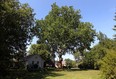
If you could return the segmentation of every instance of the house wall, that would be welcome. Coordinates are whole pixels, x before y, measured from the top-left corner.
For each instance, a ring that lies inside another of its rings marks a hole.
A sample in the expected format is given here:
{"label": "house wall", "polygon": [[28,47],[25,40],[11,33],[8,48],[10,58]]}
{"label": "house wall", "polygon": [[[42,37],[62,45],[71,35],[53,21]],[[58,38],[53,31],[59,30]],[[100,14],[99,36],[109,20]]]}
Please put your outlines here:
{"label": "house wall", "polygon": [[35,55],[31,56],[31,57],[27,59],[26,64],[26,65],[33,64],[39,64],[37,65],[41,68],[43,68],[44,64],[44,60],[38,55]]}

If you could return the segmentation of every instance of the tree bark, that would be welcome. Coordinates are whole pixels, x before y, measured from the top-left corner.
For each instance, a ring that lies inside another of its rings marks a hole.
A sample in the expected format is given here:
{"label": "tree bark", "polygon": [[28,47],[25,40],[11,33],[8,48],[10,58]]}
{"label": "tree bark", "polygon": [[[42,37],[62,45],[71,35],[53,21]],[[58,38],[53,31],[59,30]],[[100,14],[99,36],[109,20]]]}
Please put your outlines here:
{"label": "tree bark", "polygon": [[59,55],[59,58],[60,68],[64,68],[62,66],[62,62],[63,60],[62,55]]}
{"label": "tree bark", "polygon": [[54,52],[52,52],[52,56],[51,59],[53,63],[52,62],[52,67],[55,67],[55,56]]}

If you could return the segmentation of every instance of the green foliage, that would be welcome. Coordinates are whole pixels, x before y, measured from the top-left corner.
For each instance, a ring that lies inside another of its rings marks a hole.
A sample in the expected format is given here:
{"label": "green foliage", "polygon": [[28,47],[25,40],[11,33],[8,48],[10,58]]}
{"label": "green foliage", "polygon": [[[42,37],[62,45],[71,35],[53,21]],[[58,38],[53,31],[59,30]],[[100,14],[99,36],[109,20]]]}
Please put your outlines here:
{"label": "green foliage", "polygon": [[100,44],[99,44],[95,46],[94,46],[90,53],[92,54],[92,56],[94,63],[94,69],[99,69],[100,65],[99,61],[105,56],[106,52],[106,48]]}
{"label": "green foliage", "polygon": [[115,47],[116,49],[116,41],[111,39],[107,38],[107,36],[101,33],[98,35],[99,43],[92,48],[89,52],[85,52],[84,55],[84,56],[79,66],[80,68],[87,69],[91,69],[89,68],[94,69],[99,69],[101,65],[100,61],[104,58],[107,53],[107,51],[112,49],[112,50],[116,51]]}
{"label": "green foliage", "polygon": [[[100,62],[101,66],[102,76],[103,74],[104,79],[116,79],[116,41],[114,40],[109,40],[111,41],[108,40],[104,40],[106,41],[101,44],[104,44],[105,43],[104,47],[107,48],[106,51],[107,54],[106,54]],[[116,26],[114,26],[113,30],[116,30]],[[116,15],[115,18],[114,20],[116,20]],[[115,34],[114,36],[116,36]]]}
{"label": "green foliage", "polygon": [[94,69],[94,62],[93,53],[89,52],[86,52],[84,55],[83,59],[80,61],[78,67],[81,69]]}
{"label": "green foliage", "polygon": [[47,60],[49,58],[50,54],[48,46],[45,44],[35,44],[31,45],[31,47],[29,51],[29,54],[38,54],[45,60]]}
{"label": "green foliage", "polygon": [[97,70],[80,70],[76,69],[72,69],[69,71],[59,71],[61,72],[57,71],[51,71],[53,72],[49,74],[44,78],[47,79],[78,79],[76,78],[81,79],[103,79],[101,78],[100,78],[99,71]]}
{"label": "green foliage", "polygon": [[66,63],[66,65],[72,67],[76,67],[76,61],[69,59],[65,59]]}
{"label": "green foliage", "polygon": [[93,54],[94,66],[95,70],[96,68],[99,69],[100,67],[100,63],[99,60],[100,62],[102,58],[105,57],[106,53],[107,55],[107,50],[113,49],[111,50],[116,50],[115,47],[116,49],[116,42],[114,40],[107,38],[107,36],[101,33],[98,35],[99,40],[99,44],[98,44],[91,49],[93,50],[89,51]]}
{"label": "green foliage", "polygon": [[79,62],[80,58],[80,53],[77,51],[76,50],[73,54],[73,55],[76,61],[77,59]]}
{"label": "green foliage", "polygon": [[94,40],[95,32],[95,30],[93,30],[93,25],[91,23],[87,22],[83,23],[85,22],[80,22],[81,14],[80,16],[80,11],[78,10],[74,10],[74,8],[72,6],[68,7],[69,6],[64,6],[60,7],[58,6],[54,3],[52,6],[52,10],[49,13],[45,18],[46,19],[38,20],[36,22],[36,31],[37,29],[36,34],[38,38],[39,38],[38,43],[43,43],[48,44],[48,45],[54,54],[54,52],[57,52],[59,56],[59,59],[61,59],[63,54],[64,54],[70,51],[73,52],[75,48],[82,52],[85,49],[89,49],[89,47]]}
{"label": "green foliage", "polygon": [[11,63],[12,65],[11,60],[14,58],[18,60],[19,61],[20,61],[22,57],[23,58],[25,50],[26,50],[26,45],[31,41],[33,34],[33,30],[32,32],[34,25],[34,16],[33,11],[29,6],[28,4],[22,4],[16,0],[1,0],[0,3],[0,74],[1,76],[4,72],[5,74],[5,69],[7,72],[10,68]]}
{"label": "green foliage", "polygon": [[106,55],[101,61],[101,69],[102,73],[105,78],[106,79],[116,79],[116,51],[112,50],[108,50]]}

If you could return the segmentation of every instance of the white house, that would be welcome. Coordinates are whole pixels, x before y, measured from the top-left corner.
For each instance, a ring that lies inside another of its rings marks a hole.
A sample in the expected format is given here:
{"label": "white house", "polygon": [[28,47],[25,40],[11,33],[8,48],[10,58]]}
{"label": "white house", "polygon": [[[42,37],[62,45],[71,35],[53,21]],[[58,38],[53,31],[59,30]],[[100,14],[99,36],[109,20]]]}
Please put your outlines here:
{"label": "white house", "polygon": [[25,57],[25,59],[26,67],[29,68],[27,67],[34,68],[35,70],[35,66],[37,68],[43,68],[44,66],[44,62],[46,61],[39,56],[41,55],[35,54],[33,55],[29,55]]}

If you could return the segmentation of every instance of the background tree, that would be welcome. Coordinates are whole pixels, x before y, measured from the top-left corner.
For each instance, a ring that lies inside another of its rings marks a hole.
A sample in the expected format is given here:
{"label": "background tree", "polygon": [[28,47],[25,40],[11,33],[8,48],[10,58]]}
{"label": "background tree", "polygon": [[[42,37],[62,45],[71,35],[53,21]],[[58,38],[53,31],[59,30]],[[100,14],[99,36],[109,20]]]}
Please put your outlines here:
{"label": "background tree", "polygon": [[[116,24],[113,29],[114,31],[116,31]],[[116,34],[114,35],[114,38],[116,39]],[[116,15],[115,15],[115,18],[114,21],[116,21]],[[116,14],[116,13],[115,13]]]}
{"label": "background tree", "polygon": [[31,45],[31,47],[29,51],[27,52],[30,54],[39,54],[44,60],[48,60],[46,59],[50,58],[50,56],[49,47],[45,44],[35,44]]}
{"label": "background tree", "polygon": [[[106,46],[104,47],[107,47],[107,51],[106,49],[107,54],[106,54],[104,58],[103,56],[103,59],[101,61],[101,68],[102,74],[105,79],[116,79],[116,40],[114,39],[115,40],[111,40],[109,44],[109,42],[106,42]],[[116,26],[115,25],[113,30],[116,30]],[[116,21],[116,17],[115,15],[115,19]],[[114,36],[115,36],[115,35],[114,34]]]}
{"label": "background tree", "polygon": [[114,40],[107,38],[107,36],[100,32],[98,35],[99,43],[97,44],[92,48],[91,49],[89,52],[85,52],[84,54],[84,58],[82,60],[79,65],[80,68],[88,69],[92,68],[90,69],[100,69],[101,65],[101,63],[100,63],[103,58],[105,57],[108,52],[106,51],[111,50],[115,50],[116,46],[116,42]]}
{"label": "background tree", "polygon": [[76,62],[79,62],[81,60],[81,56],[79,52],[80,51],[75,51],[75,53],[73,53],[74,59],[75,57]]}
{"label": "background tree", "polygon": [[12,64],[11,61],[13,58],[17,59],[18,61],[22,59],[20,58],[23,58],[25,53],[26,47],[26,46],[31,40],[33,35],[32,31],[34,26],[34,16],[33,11],[29,6],[28,4],[22,4],[16,0],[1,0],[0,3],[0,76],[4,76],[10,69],[10,64]]}
{"label": "background tree", "polygon": [[68,58],[69,59],[65,59],[66,63],[66,66],[71,68],[72,67],[76,67],[76,61],[72,60]]}
{"label": "background tree", "polygon": [[45,62],[44,66],[49,66],[47,65],[54,66],[53,62],[54,63],[52,60],[49,46],[46,44],[32,44],[30,50],[27,52],[31,55],[32,54],[37,54],[41,56],[45,61],[44,64]]}
{"label": "background tree", "polygon": [[81,15],[80,14],[79,10],[74,10],[72,6],[69,7],[67,6],[58,7],[55,2],[52,6],[52,10],[49,13],[45,18],[46,19],[39,20],[38,19],[36,23],[37,37],[39,38],[38,43],[42,43],[42,42],[49,45],[50,48],[52,53],[55,54],[53,53],[57,52],[59,56],[59,61],[62,62],[62,55],[69,51],[72,52],[76,49],[75,48],[79,50],[81,53],[82,55],[82,51],[85,49],[89,49],[89,47],[94,40],[95,31],[92,29],[93,27],[91,23],[86,22],[84,23],[85,22],[80,22]]}
{"label": "background tree", "polygon": [[82,58],[80,62],[78,62],[78,67],[81,69],[94,69],[94,60],[93,56],[94,58],[93,53],[89,52],[85,52],[84,55],[83,60]]}

